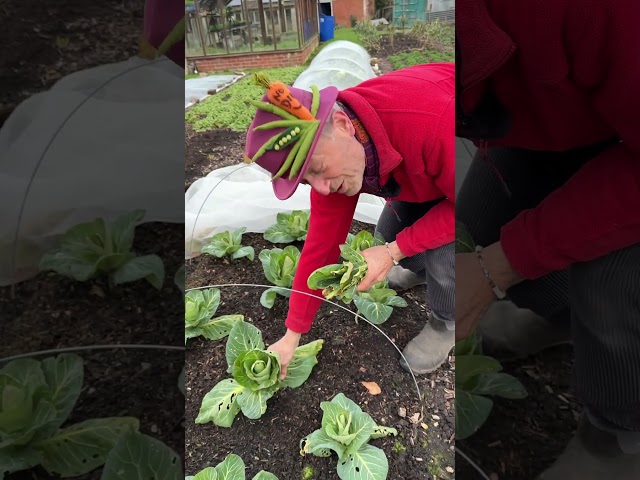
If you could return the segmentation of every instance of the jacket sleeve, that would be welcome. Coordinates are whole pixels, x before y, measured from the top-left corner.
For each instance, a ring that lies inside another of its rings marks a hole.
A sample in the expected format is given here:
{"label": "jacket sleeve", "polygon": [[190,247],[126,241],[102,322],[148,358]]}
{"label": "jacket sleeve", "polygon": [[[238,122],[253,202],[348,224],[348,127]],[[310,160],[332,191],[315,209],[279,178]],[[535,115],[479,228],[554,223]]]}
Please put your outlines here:
{"label": "jacket sleeve", "polygon": [[501,232],[501,244],[512,266],[523,278],[534,279],[553,271],[562,270],[577,262],[586,262],[640,242],[640,56],[635,46],[640,45],[640,31],[635,23],[640,16],[640,4],[634,0],[622,0],[615,2],[591,2],[589,22],[575,28],[569,39],[571,73],[577,84],[590,93],[593,107],[615,131],[620,142],[587,163],[564,185],[550,195],[535,208],[521,212],[514,220],[504,226]]}
{"label": "jacket sleeve", "polygon": [[[340,255],[339,245],[345,242],[351,226],[359,195],[349,196],[335,193],[323,196],[311,189],[311,206],[309,228],[293,283],[293,291],[289,303],[289,309],[285,325],[290,329],[298,333],[305,334],[310,330],[315,316],[322,302],[321,290],[310,290],[307,285],[307,280],[311,273],[317,269],[326,265],[337,263]],[[312,294],[311,296],[296,291]]]}
{"label": "jacket sleeve", "polygon": [[[425,165],[438,165],[439,171],[429,171],[430,175],[434,178],[435,184],[443,194],[444,200],[429,210],[424,216],[409,227],[402,230],[396,237],[397,245],[405,256],[412,256],[430,249],[434,249],[451,242],[455,241],[455,146],[454,123],[454,105],[453,100],[441,118],[437,143],[434,148],[423,148],[423,156]],[[439,161],[432,161],[435,156]]]}

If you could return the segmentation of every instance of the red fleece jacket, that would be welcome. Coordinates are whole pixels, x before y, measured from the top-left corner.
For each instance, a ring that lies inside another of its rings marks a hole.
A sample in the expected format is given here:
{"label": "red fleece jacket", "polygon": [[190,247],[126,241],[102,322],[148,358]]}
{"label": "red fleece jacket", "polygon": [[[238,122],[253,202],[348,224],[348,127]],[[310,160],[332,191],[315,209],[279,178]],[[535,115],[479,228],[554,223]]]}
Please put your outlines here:
{"label": "red fleece jacket", "polygon": [[[455,142],[454,138],[455,118],[455,80],[453,63],[421,65],[385,74],[340,92],[338,99],[348,105],[357,115],[375,144],[380,163],[380,183],[385,186],[391,175],[401,186],[400,196],[390,199],[410,202],[424,202],[446,198],[422,218],[399,233],[396,239],[399,249],[407,256],[442,246],[455,239]],[[324,197],[312,190],[310,224],[292,289],[312,293],[314,297],[297,293],[291,294],[286,326],[297,333],[308,333],[321,302],[321,290],[311,291],[307,285],[308,276],[317,268],[339,262],[339,245],[345,241],[351,225],[359,195],[350,197],[335,192]]]}
{"label": "red fleece jacket", "polygon": [[593,144],[606,139],[619,138],[620,142],[590,161],[563,186],[551,194],[537,207],[523,212],[502,228],[501,242],[506,255],[515,270],[524,278],[533,279],[576,263],[588,261],[640,242],[640,53],[640,29],[637,24],[640,14],[640,3],[636,0],[545,0],[541,2],[515,2],[508,0],[469,0],[457,11],[456,28],[462,59],[461,75],[463,108],[469,111],[488,85],[512,115],[512,129],[504,138],[486,144],[550,151],[560,151]]}

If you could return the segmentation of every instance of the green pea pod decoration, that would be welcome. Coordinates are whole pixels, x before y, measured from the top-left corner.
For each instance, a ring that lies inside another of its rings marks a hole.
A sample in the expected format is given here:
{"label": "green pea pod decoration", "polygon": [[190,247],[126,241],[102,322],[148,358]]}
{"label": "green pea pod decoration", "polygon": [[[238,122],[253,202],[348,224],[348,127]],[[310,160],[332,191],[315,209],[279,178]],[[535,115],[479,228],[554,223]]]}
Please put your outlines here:
{"label": "green pea pod decoration", "polygon": [[295,142],[299,139],[300,127],[296,126],[288,129],[283,132],[278,136],[273,144],[266,150],[275,150],[277,151],[286,148],[290,143]]}
{"label": "green pea pod decoration", "polygon": [[295,120],[299,121],[299,119],[293,115],[287,112],[283,109],[272,104],[264,102],[253,100],[248,101],[257,108],[274,114],[286,120]]}
{"label": "green pea pod decoration", "polygon": [[[295,143],[290,152],[282,166],[274,176],[273,175],[272,181],[274,181],[282,176],[290,167],[294,159],[298,153],[302,144],[302,140]],[[303,132],[303,136],[307,134],[307,132]]]}
{"label": "green pea pod decoration", "polygon": [[305,162],[308,152],[314,139],[319,126],[319,122],[315,121],[313,126],[309,127],[311,129],[306,137],[301,141],[302,145],[293,164],[291,171],[289,175],[289,179],[292,180],[299,172]]}
{"label": "green pea pod decoration", "polygon": [[312,99],[311,114],[315,117],[317,114],[319,108],[320,102],[320,95],[318,87],[315,84],[310,87],[313,95]]}

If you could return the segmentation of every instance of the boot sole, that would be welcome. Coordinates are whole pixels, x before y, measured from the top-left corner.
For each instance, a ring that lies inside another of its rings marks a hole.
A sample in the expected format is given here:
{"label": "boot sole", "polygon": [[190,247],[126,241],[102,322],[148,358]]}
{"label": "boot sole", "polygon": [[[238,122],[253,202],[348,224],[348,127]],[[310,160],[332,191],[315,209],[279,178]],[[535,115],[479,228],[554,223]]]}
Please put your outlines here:
{"label": "boot sole", "polygon": [[413,372],[414,375],[422,375],[434,372],[440,368],[446,361],[446,359],[441,362],[441,363],[434,367],[430,369],[419,370],[415,370],[409,367],[408,365],[401,361],[399,362],[401,367],[406,371],[409,372],[407,373]]}

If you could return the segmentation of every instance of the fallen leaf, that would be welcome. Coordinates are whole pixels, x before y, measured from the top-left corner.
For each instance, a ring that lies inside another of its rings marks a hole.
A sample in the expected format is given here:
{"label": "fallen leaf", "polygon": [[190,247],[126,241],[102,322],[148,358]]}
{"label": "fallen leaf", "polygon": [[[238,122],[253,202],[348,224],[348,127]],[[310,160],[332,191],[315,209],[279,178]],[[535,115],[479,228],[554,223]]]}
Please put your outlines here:
{"label": "fallen leaf", "polygon": [[449,473],[454,473],[454,469],[452,467],[448,466],[444,469]]}
{"label": "fallen leaf", "polygon": [[409,419],[411,423],[416,424],[420,421],[420,413],[418,412],[414,414],[409,418]]}
{"label": "fallen leaf", "polygon": [[375,382],[364,382],[364,381],[360,383],[367,388],[367,389],[371,395],[377,395],[381,393],[381,389],[377,383]]}
{"label": "fallen leaf", "polygon": [[428,428],[428,425],[425,423],[421,423],[421,427],[425,430],[429,429]]}
{"label": "fallen leaf", "polygon": [[406,409],[402,407],[399,407],[398,414],[400,417],[405,418],[406,416]]}

